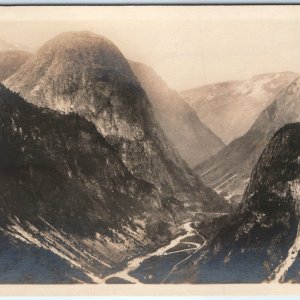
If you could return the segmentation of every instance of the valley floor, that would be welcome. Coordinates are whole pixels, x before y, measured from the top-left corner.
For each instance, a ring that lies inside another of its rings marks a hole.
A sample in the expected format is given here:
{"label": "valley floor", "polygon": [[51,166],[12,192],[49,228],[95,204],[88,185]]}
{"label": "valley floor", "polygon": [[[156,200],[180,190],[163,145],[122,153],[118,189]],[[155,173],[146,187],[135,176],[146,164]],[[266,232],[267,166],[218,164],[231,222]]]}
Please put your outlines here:
{"label": "valley floor", "polygon": [[197,236],[197,232],[192,227],[192,222],[187,222],[180,227],[185,230],[185,233],[177,237],[168,244],[151,253],[149,253],[143,256],[135,258],[128,262],[127,267],[121,271],[110,275],[104,279],[106,283],[163,283],[176,268],[190,257],[197,251],[206,245],[206,240],[202,237]]}

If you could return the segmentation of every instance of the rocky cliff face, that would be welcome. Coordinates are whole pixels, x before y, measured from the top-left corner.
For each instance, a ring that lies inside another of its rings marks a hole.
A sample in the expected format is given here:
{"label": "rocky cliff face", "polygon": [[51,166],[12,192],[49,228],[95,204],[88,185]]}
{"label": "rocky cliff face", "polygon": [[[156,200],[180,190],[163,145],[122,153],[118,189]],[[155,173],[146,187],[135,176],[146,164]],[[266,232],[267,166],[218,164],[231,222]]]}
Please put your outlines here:
{"label": "rocky cliff face", "polygon": [[292,72],[282,72],[280,73],[274,73],[257,75],[247,80],[216,83],[185,91],[181,93],[183,97],[192,107],[196,112],[202,121],[227,144],[236,139],[244,135],[251,127],[259,115],[274,99],[281,90],[285,88],[300,75]]}
{"label": "rocky cliff face", "polygon": [[[174,198],[163,198],[154,185],[133,176],[119,157],[118,153],[97,130],[94,124],[74,113],[66,115],[47,109],[42,109],[26,102],[17,95],[12,93],[1,84],[0,89],[0,174],[1,181],[0,202],[0,232],[1,248],[0,267],[1,271],[0,283],[50,283],[101,282],[106,275],[114,272],[124,262],[134,256],[151,251],[167,242],[179,232],[178,225],[185,217],[193,218],[192,211],[198,212],[198,207],[187,208]],[[204,186],[202,192],[209,199],[215,195]]]}
{"label": "rocky cliff face", "polygon": [[233,141],[216,155],[199,166],[196,170],[206,184],[214,188],[218,193],[222,195],[230,201],[239,203],[249,180],[251,172],[263,150],[270,140],[273,134],[281,127],[288,123],[300,121],[300,79],[295,79],[287,88],[283,89],[275,99],[259,116],[249,131],[242,137]]}
{"label": "rocky cliff face", "polygon": [[167,85],[151,67],[143,64],[130,61],[130,66],[140,82],[153,106],[155,115],[161,127],[167,136],[174,145],[184,160],[188,163],[190,167],[194,167],[218,152],[225,144],[205,125],[200,121],[197,115],[193,110],[179,95],[176,91],[170,89]]}
{"label": "rocky cliff face", "polygon": [[181,206],[211,209],[219,207],[220,201],[213,192],[206,188],[189,168],[166,138],[155,119],[152,106],[126,60],[117,48],[105,38],[89,32],[71,32],[62,34],[51,40],[41,47],[37,54],[24,65],[11,77],[5,82],[11,89],[18,92],[28,101],[40,107],[46,107],[66,113],[76,112],[94,123],[97,129],[117,152],[119,157],[132,175],[155,186],[162,199],[180,213],[182,210]]}
{"label": "rocky cliff face", "polygon": [[2,81],[8,78],[9,77],[18,70],[20,66],[24,64],[32,55],[30,53],[20,50],[14,50],[10,51],[0,51],[0,81]]}
{"label": "rocky cliff face", "polygon": [[[239,210],[219,232],[206,251],[202,256],[195,257],[193,261],[196,266],[192,266],[191,262],[184,267],[181,272],[191,271],[190,275],[186,275],[187,280],[194,282],[205,282],[252,283],[272,280],[276,276],[277,268],[288,256],[288,249],[295,243],[298,221],[296,215],[296,201],[300,199],[298,191],[300,172],[300,123],[285,125],[274,136],[260,157],[252,173],[251,178]],[[292,254],[296,256],[297,252]]]}
{"label": "rocky cliff face", "polygon": [[[75,114],[65,115],[46,109],[40,109],[28,103],[0,85],[0,167],[1,189],[0,196],[1,218],[1,249],[11,261],[15,259],[14,253],[21,258],[11,276],[4,273],[0,278],[6,282],[21,277],[26,279],[24,274],[31,274],[31,267],[22,252],[13,247],[24,249],[24,253],[36,253],[36,264],[32,266],[33,278],[26,281],[49,283],[53,281],[71,282],[74,271],[83,280],[94,281],[124,260],[143,251],[147,251],[169,239],[175,231],[175,222],[169,209],[162,205],[161,199],[153,185],[143,180],[134,177],[119,158],[117,153],[97,130],[93,124]],[[46,276],[41,273],[43,262],[58,265],[60,260],[68,267],[62,274],[63,268],[58,268],[57,275]]]}

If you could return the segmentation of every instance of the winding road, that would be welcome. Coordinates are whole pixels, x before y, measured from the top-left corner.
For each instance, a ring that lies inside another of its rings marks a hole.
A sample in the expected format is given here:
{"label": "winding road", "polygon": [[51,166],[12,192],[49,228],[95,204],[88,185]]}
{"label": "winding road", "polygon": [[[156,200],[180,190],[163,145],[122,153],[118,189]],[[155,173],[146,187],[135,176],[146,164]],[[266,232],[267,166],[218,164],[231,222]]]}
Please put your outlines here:
{"label": "winding road", "polygon": [[[185,233],[177,237],[173,240],[167,245],[162,247],[155,251],[147,254],[143,256],[135,258],[128,262],[127,267],[124,269],[108,276],[104,278],[105,282],[111,279],[120,279],[130,283],[143,283],[137,278],[129,274],[137,269],[147,260],[153,257],[159,257],[168,256],[175,253],[185,252],[186,253],[193,252],[185,258],[177,262],[168,274],[163,282],[167,279],[174,270],[182,263],[190,258],[195,252],[199,250],[206,245],[206,240],[202,244],[195,242],[184,241],[184,239],[191,237],[195,237],[197,234],[196,230],[192,228],[192,222],[189,222],[182,225],[181,228],[185,230]],[[179,250],[168,251],[181,244],[194,246],[192,248],[188,248]]]}

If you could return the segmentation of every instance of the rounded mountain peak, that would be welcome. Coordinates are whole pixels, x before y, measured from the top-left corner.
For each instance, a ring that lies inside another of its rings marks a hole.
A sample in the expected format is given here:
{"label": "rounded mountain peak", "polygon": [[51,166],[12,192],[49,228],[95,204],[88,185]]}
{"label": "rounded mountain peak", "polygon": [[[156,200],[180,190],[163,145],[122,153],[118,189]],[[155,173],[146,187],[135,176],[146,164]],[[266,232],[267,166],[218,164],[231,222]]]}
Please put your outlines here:
{"label": "rounded mountain peak", "polygon": [[[144,123],[143,115],[148,113],[146,108],[149,104],[145,94],[125,58],[115,45],[105,38],[90,31],[62,33],[45,43],[34,56],[9,78],[5,81],[5,85],[12,90],[18,92],[24,99],[38,106],[49,108],[67,113],[74,112],[84,116],[95,124],[100,133],[106,136],[125,136],[129,139],[134,137],[143,135],[142,127]],[[139,115],[135,112],[143,110]]]}
{"label": "rounded mountain peak", "polygon": [[69,32],[64,32],[59,34],[53,38],[49,40],[39,49],[38,54],[43,54],[44,52],[48,53],[52,51],[64,51],[68,49],[81,50],[85,50],[98,49],[117,50],[117,47],[110,41],[106,38],[102,36],[89,31],[73,31]]}
{"label": "rounded mountain peak", "polygon": [[42,63],[48,65],[53,64],[59,68],[60,64],[67,70],[68,65],[72,65],[75,70],[77,66],[81,67],[86,66],[90,68],[98,67],[96,68],[102,67],[106,69],[114,70],[119,72],[123,75],[134,76],[125,58],[116,46],[106,38],[92,32],[86,31],[74,31],[72,32],[68,32],[62,33],[45,43],[39,50],[35,56],[35,63]]}

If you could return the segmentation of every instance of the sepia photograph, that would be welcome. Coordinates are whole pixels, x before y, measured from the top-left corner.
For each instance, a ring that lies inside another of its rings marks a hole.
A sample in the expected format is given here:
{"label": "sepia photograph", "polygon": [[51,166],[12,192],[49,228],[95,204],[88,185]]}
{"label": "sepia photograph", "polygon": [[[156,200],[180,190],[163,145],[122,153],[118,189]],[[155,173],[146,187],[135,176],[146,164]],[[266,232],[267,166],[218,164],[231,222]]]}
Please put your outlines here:
{"label": "sepia photograph", "polygon": [[300,281],[300,6],[246,6],[7,6],[0,9],[0,285],[62,285],[67,286],[88,285],[137,285],[189,286],[241,284],[289,284],[296,287]]}

